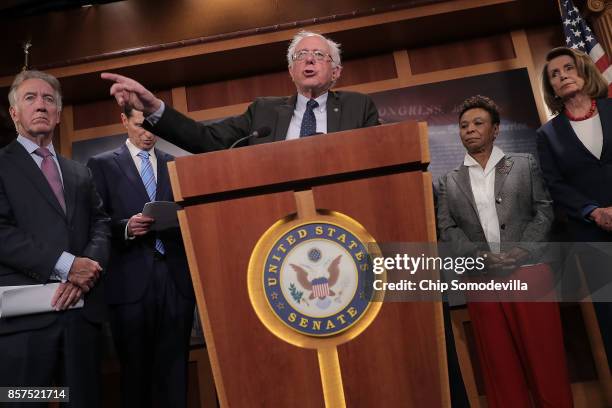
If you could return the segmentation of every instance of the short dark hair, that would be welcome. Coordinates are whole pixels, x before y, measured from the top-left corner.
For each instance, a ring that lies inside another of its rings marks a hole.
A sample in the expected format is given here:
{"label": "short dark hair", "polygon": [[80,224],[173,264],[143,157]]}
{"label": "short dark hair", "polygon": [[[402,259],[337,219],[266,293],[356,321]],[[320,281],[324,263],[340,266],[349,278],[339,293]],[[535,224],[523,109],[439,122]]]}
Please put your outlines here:
{"label": "short dark hair", "polygon": [[483,109],[489,113],[491,117],[493,124],[500,124],[500,118],[499,109],[493,100],[485,96],[480,95],[476,95],[470,97],[463,101],[459,108],[459,114],[458,119],[460,121],[463,114],[467,111],[471,109],[479,108]]}
{"label": "short dark hair", "polygon": [[125,104],[123,108],[123,112],[127,118],[129,118],[131,117],[133,112],[133,108],[128,104]]}

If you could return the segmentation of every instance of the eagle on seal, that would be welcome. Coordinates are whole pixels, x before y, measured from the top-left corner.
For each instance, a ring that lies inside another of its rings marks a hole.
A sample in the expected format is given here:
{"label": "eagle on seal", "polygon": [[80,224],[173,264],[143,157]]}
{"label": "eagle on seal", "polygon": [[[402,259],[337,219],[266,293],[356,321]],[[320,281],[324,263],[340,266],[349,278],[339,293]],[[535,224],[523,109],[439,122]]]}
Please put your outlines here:
{"label": "eagle on seal", "polygon": [[330,278],[322,277],[313,278],[310,282],[308,279],[308,272],[304,267],[294,264],[289,264],[296,272],[298,281],[303,288],[310,291],[309,299],[311,300],[315,298],[323,299],[328,296],[336,296],[335,292],[331,289],[338,281],[340,273],[339,265],[342,255],[338,255],[330,264],[327,269]]}

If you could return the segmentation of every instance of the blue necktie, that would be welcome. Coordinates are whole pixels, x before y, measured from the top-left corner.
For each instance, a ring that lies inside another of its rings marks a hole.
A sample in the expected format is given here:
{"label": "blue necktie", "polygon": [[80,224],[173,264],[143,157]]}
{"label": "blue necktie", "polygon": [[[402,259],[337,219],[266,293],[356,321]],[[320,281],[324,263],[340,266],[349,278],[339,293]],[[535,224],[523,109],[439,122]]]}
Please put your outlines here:
{"label": "blue necktie", "polygon": [[316,120],[315,115],[313,109],[318,106],[318,102],[314,99],[310,99],[307,103],[300,129],[300,137],[304,137],[311,136],[316,134]]}
{"label": "blue necktie", "polygon": [[[149,159],[150,154],[146,151],[142,151],[137,154],[141,159],[141,168],[140,175],[141,177],[148,195],[151,201],[155,201],[156,195],[156,182],[154,174],[152,165]],[[160,239],[156,239],[155,244],[155,249],[163,255],[165,251],[163,244]]]}

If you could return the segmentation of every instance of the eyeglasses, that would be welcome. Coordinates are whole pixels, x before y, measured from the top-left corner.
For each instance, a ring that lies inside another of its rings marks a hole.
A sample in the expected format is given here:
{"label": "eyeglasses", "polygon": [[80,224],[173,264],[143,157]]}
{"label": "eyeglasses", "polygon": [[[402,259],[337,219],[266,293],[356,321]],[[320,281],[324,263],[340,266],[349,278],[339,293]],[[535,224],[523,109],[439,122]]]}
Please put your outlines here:
{"label": "eyeglasses", "polygon": [[328,57],[333,63],[333,59],[330,54],[324,52],[319,50],[305,50],[300,51],[293,54],[292,59],[294,61],[302,61],[306,59],[310,55],[317,61],[325,61]]}

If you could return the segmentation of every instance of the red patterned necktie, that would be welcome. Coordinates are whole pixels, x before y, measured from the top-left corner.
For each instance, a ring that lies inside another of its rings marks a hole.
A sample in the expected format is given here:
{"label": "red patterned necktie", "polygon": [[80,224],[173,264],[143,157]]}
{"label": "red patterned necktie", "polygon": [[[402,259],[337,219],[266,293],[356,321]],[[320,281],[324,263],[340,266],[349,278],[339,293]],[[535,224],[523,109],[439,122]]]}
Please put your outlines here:
{"label": "red patterned necktie", "polygon": [[41,170],[48,182],[64,212],[66,212],[66,207],[63,189],[59,171],[50,151],[44,147],[40,147],[34,151],[35,154],[42,157]]}

